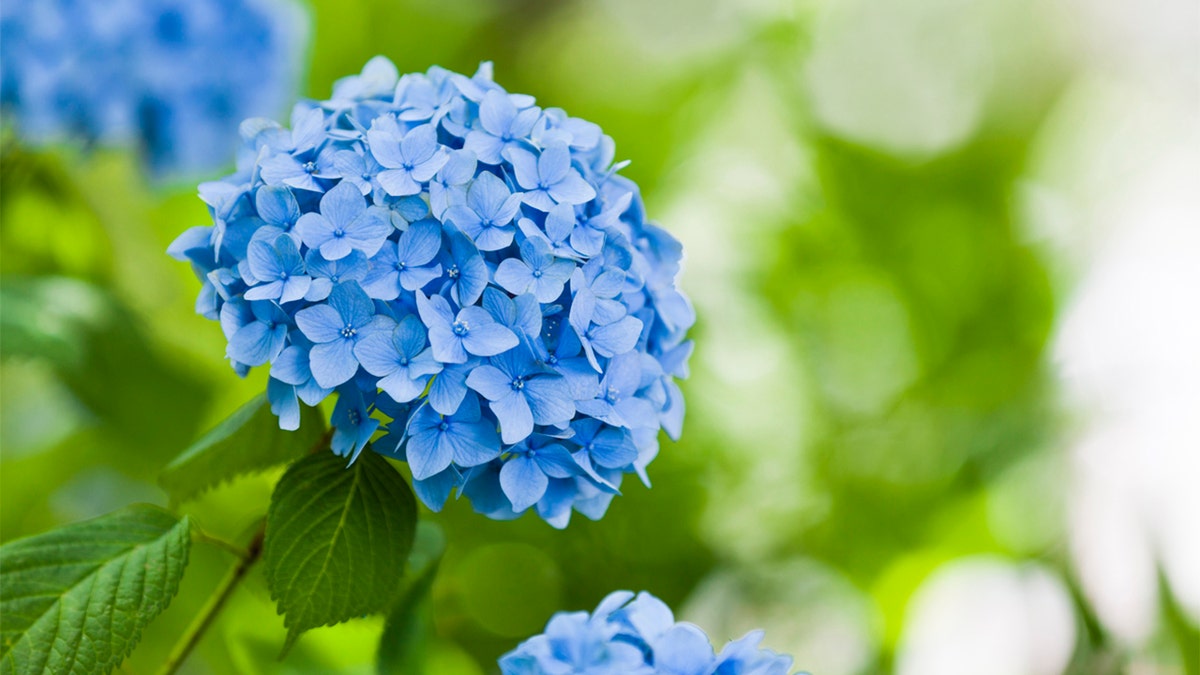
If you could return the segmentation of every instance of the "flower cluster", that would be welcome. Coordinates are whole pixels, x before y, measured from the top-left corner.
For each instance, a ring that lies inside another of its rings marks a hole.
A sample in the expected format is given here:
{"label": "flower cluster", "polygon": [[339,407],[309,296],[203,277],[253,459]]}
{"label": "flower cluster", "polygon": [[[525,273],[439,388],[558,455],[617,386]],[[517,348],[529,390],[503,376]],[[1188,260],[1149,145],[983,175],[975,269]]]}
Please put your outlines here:
{"label": "flower cluster", "polygon": [[660,428],[676,438],[682,426],[684,404],[674,378],[685,376],[694,311],[675,285],[682,253],[679,242],[646,220],[637,185],[617,174],[613,142],[595,125],[504,90],[492,81],[488,63],[471,78],[438,68],[400,77],[391,62],[376,57],[358,75],[338,81],[330,101],[298,103],[289,130],[267,120],[248,120],[241,129],[246,142],[235,175],[200,187],[215,224],[187,230],[171,247],[171,254],[190,261],[204,283],[196,310],[220,322],[228,339],[228,356],[239,372],[270,363],[268,396],[285,429],[298,425],[299,401],[313,406],[336,390],[334,451],[355,457],[378,430],[387,432],[372,448],[408,462],[419,498],[436,511],[456,489],[490,518],[512,518],[532,507],[556,528],[566,526],[573,508],[591,518],[601,518],[626,473],[643,471],[657,453]]}
{"label": "flower cluster", "polygon": [[141,143],[149,168],[159,173],[198,172],[225,165],[236,147],[238,123],[247,117],[278,112],[291,98],[300,60],[304,23],[299,8],[284,0],[20,0],[0,3],[0,103],[26,138],[34,142],[74,139],[103,144]]}
{"label": "flower cluster", "polygon": [[716,655],[706,634],[693,624],[675,622],[671,610],[660,600],[644,592],[637,595],[627,591],[617,591],[605,598],[591,615],[585,612],[557,613],[548,623],[544,633],[529,639],[500,659],[502,675],[564,675],[568,673],[587,673],[591,675],[788,675],[793,659],[758,647],[764,633],[756,631],[728,644]]}

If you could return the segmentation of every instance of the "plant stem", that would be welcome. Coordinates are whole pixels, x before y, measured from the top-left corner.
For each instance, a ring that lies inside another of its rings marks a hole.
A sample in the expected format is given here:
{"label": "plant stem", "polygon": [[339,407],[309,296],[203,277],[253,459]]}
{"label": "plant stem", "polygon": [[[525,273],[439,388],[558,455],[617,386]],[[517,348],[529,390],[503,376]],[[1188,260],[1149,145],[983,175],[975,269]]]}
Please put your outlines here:
{"label": "plant stem", "polygon": [[173,675],[179,668],[202,638],[235,590],[238,584],[245,576],[250,568],[260,558],[265,534],[265,519],[246,549],[246,555],[237,562],[229,571],[207,603],[177,643],[159,671],[159,675]]}
{"label": "plant stem", "polygon": [[220,548],[241,559],[245,559],[249,556],[249,552],[245,549],[230,542],[202,531],[197,528],[193,534],[195,540]]}

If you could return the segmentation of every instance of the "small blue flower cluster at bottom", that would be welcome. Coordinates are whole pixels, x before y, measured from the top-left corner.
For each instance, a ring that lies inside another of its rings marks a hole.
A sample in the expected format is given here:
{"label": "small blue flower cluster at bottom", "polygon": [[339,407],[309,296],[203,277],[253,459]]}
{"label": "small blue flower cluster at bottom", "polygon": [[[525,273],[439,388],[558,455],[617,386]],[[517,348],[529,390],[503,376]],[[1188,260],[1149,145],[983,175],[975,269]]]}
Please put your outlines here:
{"label": "small blue flower cluster at bottom", "polygon": [[755,631],[727,644],[716,654],[707,635],[694,624],[675,621],[671,610],[659,599],[645,592],[618,591],[607,596],[593,612],[557,613],[548,623],[544,633],[529,639],[501,658],[499,662],[503,675],[566,675],[576,673],[592,675],[788,675],[793,659],[758,646],[763,637],[762,631]]}

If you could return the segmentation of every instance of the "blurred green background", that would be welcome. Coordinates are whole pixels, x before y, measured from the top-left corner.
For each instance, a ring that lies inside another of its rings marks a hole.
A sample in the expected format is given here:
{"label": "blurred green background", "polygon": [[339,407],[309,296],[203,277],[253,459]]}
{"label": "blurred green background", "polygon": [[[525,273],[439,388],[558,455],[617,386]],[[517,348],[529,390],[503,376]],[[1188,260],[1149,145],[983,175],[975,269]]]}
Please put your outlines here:
{"label": "blurred green background", "polygon": [[[531,515],[510,523],[488,521],[461,502],[426,517],[442,526],[450,545],[432,594],[436,633],[428,673],[495,673],[495,660],[560,610],[589,609],[612,589],[651,590],[720,642],[757,627],[814,675],[1200,673],[1200,543],[1197,534],[1200,435],[1197,202],[1198,11],[1193,3],[1062,0],[746,1],[314,0],[306,96],[327,97],[333,81],[384,53],[405,73],[437,64],[465,73],[492,59],[498,83],[603,126],[644,191],[650,215],[685,242],[684,285],[699,315],[684,439],[665,445],[650,469],[651,491],[631,482],[600,523],[578,517],[561,533]],[[140,501],[166,504],[155,473],[202,431],[265,388],[264,372],[240,381],[227,366],[220,329],[191,312],[198,282],[163,251],[178,232],[208,220],[193,183],[150,184],[128,152],[12,149],[4,157],[0,271],[0,445],[0,535],[5,541]],[[241,588],[182,673],[369,673],[383,621],[372,617],[306,634],[286,660],[275,660],[285,633],[258,572]],[[179,595],[122,671],[152,672],[232,561],[224,551],[198,543]],[[236,480],[183,507],[207,533],[242,539],[265,510],[276,474]]]}

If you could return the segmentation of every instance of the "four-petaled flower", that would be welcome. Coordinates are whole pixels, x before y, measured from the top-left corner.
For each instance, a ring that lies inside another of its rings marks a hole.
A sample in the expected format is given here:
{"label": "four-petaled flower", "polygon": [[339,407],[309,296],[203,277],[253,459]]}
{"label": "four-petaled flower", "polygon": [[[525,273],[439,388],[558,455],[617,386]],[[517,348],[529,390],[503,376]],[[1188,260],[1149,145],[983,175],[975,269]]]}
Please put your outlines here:
{"label": "four-petaled flower", "polygon": [[470,355],[485,357],[497,355],[518,345],[519,340],[511,330],[496,322],[486,310],[477,306],[462,307],[455,315],[446,299],[436,295],[429,298],[418,292],[416,298],[421,319],[429,329],[429,337],[435,358],[444,363],[462,363],[467,361]]}
{"label": "four-petaled flower", "polygon": [[435,260],[442,246],[441,227],[436,221],[422,220],[414,223],[402,233],[396,245],[385,245],[371,261],[371,268],[362,285],[371,297],[383,300],[395,300],[403,290],[412,291],[419,290],[442,274],[442,268]]}
{"label": "four-petaled flower", "polygon": [[468,395],[453,414],[443,416],[426,403],[411,416],[407,429],[406,456],[415,480],[425,480],[447,469],[453,463],[460,467],[469,468],[483,464],[499,456],[501,451],[494,423],[483,417],[478,400],[474,395]]}
{"label": "four-petaled flower", "polygon": [[509,148],[504,154],[512,163],[517,183],[528,192],[522,193],[523,202],[540,211],[548,211],[558,204],[582,204],[596,197],[595,189],[571,166],[570,152],[564,143],[557,143],[545,148],[538,157],[521,148]]}
{"label": "four-petaled flower", "polygon": [[558,426],[568,423],[576,411],[568,387],[563,378],[551,369],[539,364],[523,350],[515,350],[492,357],[488,364],[477,368],[467,377],[467,386],[483,395],[489,402],[489,407],[499,420],[503,442],[507,444],[517,443],[532,434],[535,424]]}
{"label": "four-petaled flower", "polygon": [[480,251],[492,251],[504,248],[512,242],[516,228],[511,224],[521,205],[521,196],[511,193],[503,181],[492,174],[486,172],[479,175],[468,189],[464,205],[450,207],[446,213],[446,218],[471,238]]}
{"label": "four-petaled flower", "polygon": [[427,182],[449,161],[449,153],[437,142],[436,131],[430,123],[411,130],[398,140],[388,132],[378,129],[368,131],[367,136],[371,151],[378,163],[387,169],[378,174],[377,179],[379,183],[388,194],[395,196],[415,195],[422,191],[422,184]]}
{"label": "four-petaled flower", "polygon": [[388,317],[376,316],[374,306],[371,300],[355,281],[341,283],[333,289],[328,298],[328,304],[318,304],[300,311],[296,315],[296,323],[305,336],[314,343],[310,356],[310,367],[315,381],[322,387],[335,387],[350,380],[358,370],[359,362],[354,353],[354,348],[359,341],[376,332],[392,328]]}
{"label": "four-petaled flower", "polygon": [[426,347],[426,331],[420,320],[414,315],[408,315],[390,333],[378,332],[368,336],[357,343],[354,348],[355,355],[366,371],[380,378],[378,386],[396,402],[405,403],[417,398],[424,390],[431,377],[442,370],[442,365],[433,358],[432,350]]}
{"label": "four-petaled flower", "polygon": [[310,212],[303,215],[295,226],[307,248],[319,250],[322,256],[331,261],[346,257],[353,250],[359,250],[369,257],[374,255],[382,246],[393,229],[386,217],[377,207],[369,207],[360,192],[351,183],[340,183],[320,198],[320,213]]}
{"label": "four-petaled flower", "polygon": [[538,239],[528,239],[520,244],[521,259],[508,258],[501,262],[495,274],[496,283],[516,296],[531,291],[539,302],[548,303],[555,301],[562,293],[565,284],[570,278],[575,268],[575,264],[568,260],[556,259],[545,242]]}
{"label": "four-petaled flower", "polygon": [[273,244],[261,240],[253,241],[248,246],[247,258],[251,273],[260,283],[245,292],[244,297],[248,300],[274,300],[282,303],[286,303],[302,299],[310,289],[312,279],[305,274],[305,266],[295,240],[286,234],[280,234]]}
{"label": "four-petaled flower", "polygon": [[519,111],[507,93],[493,90],[485,95],[479,107],[479,129],[472,130],[467,136],[465,142],[466,149],[473,151],[483,163],[494,165],[501,163],[503,153],[506,149],[518,147],[522,140],[530,134],[542,111],[533,106]]}

